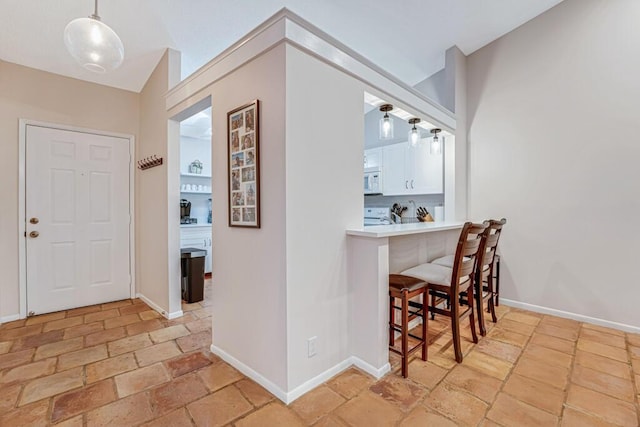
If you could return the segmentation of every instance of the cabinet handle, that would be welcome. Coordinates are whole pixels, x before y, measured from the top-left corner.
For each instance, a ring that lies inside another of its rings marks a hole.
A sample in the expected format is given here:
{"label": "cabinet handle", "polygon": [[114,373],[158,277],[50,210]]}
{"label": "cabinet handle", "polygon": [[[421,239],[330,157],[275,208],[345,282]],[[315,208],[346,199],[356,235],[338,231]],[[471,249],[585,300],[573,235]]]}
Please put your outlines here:
{"label": "cabinet handle", "polygon": [[406,179],[405,184],[405,189],[408,189],[408,182]]}
{"label": "cabinet handle", "polygon": [[414,180],[411,180],[411,189],[415,188],[414,187]]}

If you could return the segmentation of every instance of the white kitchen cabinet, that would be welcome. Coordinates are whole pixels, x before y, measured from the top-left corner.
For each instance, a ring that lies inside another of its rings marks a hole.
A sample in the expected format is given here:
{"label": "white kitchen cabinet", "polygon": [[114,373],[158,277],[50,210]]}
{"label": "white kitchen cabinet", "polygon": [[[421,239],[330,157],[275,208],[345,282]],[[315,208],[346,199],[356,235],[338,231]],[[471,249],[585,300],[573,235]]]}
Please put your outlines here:
{"label": "white kitchen cabinet", "polygon": [[383,147],[383,158],[382,167],[383,175],[382,194],[387,195],[439,194],[443,192],[443,155],[431,155],[429,145],[429,140],[425,138],[416,147],[412,147],[406,142]]}
{"label": "white kitchen cabinet", "polygon": [[378,148],[368,149],[364,151],[364,168],[381,167],[382,165],[382,147]]}
{"label": "white kitchen cabinet", "polygon": [[207,254],[205,260],[205,273],[212,273],[212,245],[211,226],[182,226],[181,229],[180,248],[196,248],[206,250]]}

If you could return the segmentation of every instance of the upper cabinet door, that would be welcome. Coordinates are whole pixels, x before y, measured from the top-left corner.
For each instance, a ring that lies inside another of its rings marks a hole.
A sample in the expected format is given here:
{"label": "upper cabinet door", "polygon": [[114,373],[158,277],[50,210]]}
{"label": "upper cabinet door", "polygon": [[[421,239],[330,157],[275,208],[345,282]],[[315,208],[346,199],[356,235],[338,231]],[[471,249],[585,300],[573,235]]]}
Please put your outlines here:
{"label": "upper cabinet door", "polygon": [[382,168],[382,147],[378,148],[374,148],[365,150],[364,155],[364,167],[367,168],[378,167]]}
{"label": "upper cabinet door", "polygon": [[406,158],[408,143],[403,143],[390,145],[383,147],[382,181],[382,193],[385,195],[396,195],[409,194],[410,189],[408,175],[406,165]]}
{"label": "upper cabinet door", "polygon": [[409,149],[409,162],[411,163],[412,177],[410,184],[411,194],[437,194],[443,192],[443,154],[435,155],[430,154],[430,140],[425,138],[421,142],[417,147]]}

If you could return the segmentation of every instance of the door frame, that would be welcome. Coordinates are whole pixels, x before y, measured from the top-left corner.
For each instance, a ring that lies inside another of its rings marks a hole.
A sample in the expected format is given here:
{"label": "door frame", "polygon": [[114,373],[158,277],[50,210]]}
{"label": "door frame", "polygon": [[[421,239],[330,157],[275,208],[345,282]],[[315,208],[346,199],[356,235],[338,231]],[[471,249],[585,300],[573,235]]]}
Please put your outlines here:
{"label": "door frame", "polygon": [[27,285],[26,276],[27,272],[26,261],[26,127],[30,125],[60,130],[93,134],[103,136],[123,138],[129,140],[129,152],[130,156],[129,167],[129,247],[130,251],[129,262],[130,284],[130,297],[135,299],[135,214],[135,168],[133,159],[135,152],[135,135],[104,131],[74,126],[65,125],[20,118],[19,123],[18,196],[18,237],[19,245],[18,249],[19,265],[19,319],[27,318]]}

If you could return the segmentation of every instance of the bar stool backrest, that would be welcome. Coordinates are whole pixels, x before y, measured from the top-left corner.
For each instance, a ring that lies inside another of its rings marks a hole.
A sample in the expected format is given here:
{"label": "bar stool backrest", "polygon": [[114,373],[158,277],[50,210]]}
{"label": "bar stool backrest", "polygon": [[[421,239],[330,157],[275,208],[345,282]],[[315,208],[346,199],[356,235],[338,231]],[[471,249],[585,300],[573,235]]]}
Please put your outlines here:
{"label": "bar stool backrest", "polygon": [[458,295],[460,284],[469,280],[473,280],[478,257],[478,251],[480,247],[482,234],[488,228],[488,224],[480,224],[469,222],[464,224],[459,238],[454,259],[451,282],[451,286],[453,291],[453,295]]}

